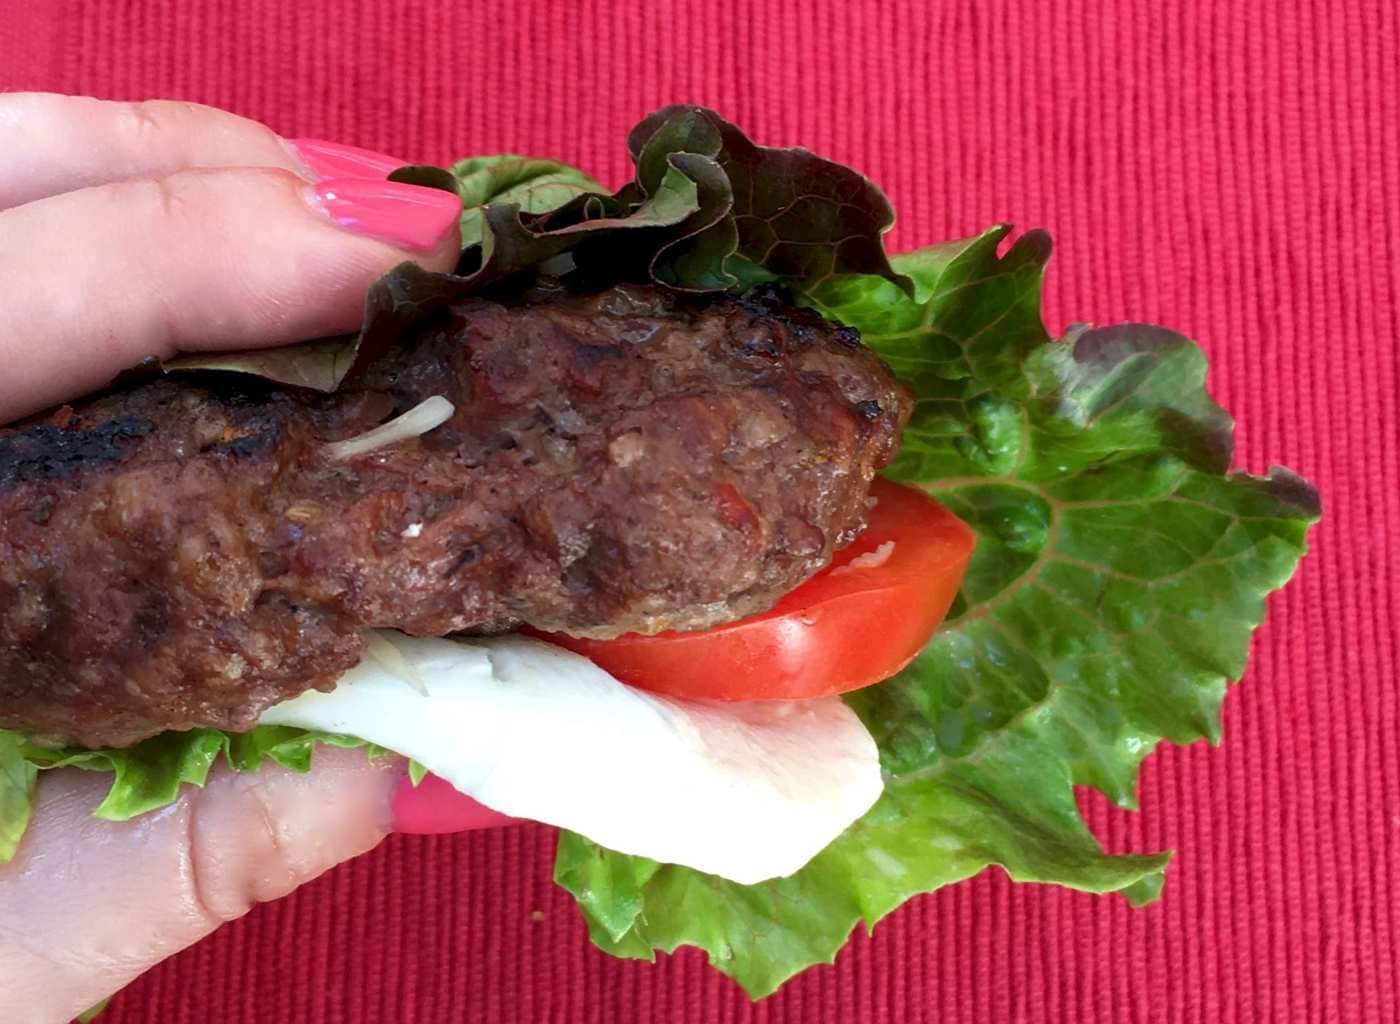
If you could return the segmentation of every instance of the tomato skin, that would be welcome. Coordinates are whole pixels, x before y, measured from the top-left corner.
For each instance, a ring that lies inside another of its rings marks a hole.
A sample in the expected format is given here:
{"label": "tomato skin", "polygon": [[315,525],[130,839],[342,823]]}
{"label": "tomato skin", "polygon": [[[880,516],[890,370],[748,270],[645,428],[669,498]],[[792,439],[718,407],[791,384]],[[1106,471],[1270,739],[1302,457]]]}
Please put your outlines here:
{"label": "tomato skin", "polygon": [[[906,666],[929,639],[953,601],[975,545],[975,535],[966,524],[921,491],[877,478],[870,494],[877,499],[867,531],[835,556],[831,565],[788,594],[767,612],[708,630],[687,633],[629,634],[606,641],[546,633],[548,640],[585,655],[624,683],[676,697],[725,700],[806,699],[846,692],[885,680]],[[851,567],[850,562],[866,555],[877,561],[883,545],[893,542],[882,564]]]}

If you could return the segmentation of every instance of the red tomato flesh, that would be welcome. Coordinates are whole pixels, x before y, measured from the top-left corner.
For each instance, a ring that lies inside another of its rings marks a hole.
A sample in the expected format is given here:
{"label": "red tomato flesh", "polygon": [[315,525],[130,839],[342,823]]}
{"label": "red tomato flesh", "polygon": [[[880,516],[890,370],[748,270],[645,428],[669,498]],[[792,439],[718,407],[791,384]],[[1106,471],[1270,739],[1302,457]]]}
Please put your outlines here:
{"label": "red tomato flesh", "polygon": [[546,639],[585,655],[624,683],[672,696],[724,700],[801,699],[838,694],[883,681],[904,668],[925,645],[953,602],[976,542],[971,528],[921,491],[877,478],[870,494],[876,499],[867,528],[854,542],[836,554],[831,565],[788,594],[767,612],[708,630],[688,633],[630,634],[606,641],[547,634]]}

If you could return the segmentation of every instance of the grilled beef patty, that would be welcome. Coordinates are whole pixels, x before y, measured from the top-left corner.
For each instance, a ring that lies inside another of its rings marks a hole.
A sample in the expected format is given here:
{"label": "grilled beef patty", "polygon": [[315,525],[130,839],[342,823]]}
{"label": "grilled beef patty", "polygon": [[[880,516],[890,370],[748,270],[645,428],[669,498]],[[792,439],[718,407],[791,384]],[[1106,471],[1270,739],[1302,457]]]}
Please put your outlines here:
{"label": "grilled beef patty", "polygon": [[[595,636],[705,627],[761,611],[821,567],[862,528],[869,480],[895,452],[909,397],[852,332],[775,298],[686,298],[653,287],[628,285],[580,296],[546,280],[512,297],[464,301],[434,319],[332,396],[289,389],[231,373],[159,378],[59,410],[43,423],[0,433],[0,725],[39,739],[118,747],[170,728],[248,729],[264,708],[313,687],[325,689],[360,658],[365,627],[393,627],[413,634],[492,633],[528,626]],[[363,433],[435,394],[455,404],[454,417],[428,434],[349,459],[332,459],[326,444]]]}

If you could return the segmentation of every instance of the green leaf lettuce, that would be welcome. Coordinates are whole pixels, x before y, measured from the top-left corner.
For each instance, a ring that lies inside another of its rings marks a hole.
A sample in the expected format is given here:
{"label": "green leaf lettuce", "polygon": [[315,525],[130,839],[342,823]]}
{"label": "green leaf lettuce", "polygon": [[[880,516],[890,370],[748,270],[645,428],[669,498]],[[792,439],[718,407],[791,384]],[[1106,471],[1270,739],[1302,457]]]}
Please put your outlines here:
{"label": "green leaf lettuce", "polygon": [[541,268],[582,281],[628,279],[653,281],[687,292],[722,291],[758,281],[779,279],[810,287],[841,274],[868,274],[901,282],[891,269],[881,239],[893,222],[893,212],[881,191],[861,174],[804,150],[760,147],[712,110],[679,104],[654,113],[633,128],[627,143],[636,169],[633,180],[611,195],[582,171],[557,162],[509,155],[467,158],[447,169],[418,165],[398,169],[390,179],[454,191],[463,202],[463,253],[453,273],[435,273],[406,261],[371,285],[359,334],[278,349],[182,357],[164,364],[168,371],[228,371],[255,375],[282,384],[329,392],[354,378],[357,367],[399,342],[411,328],[442,307]]}
{"label": "green leaf lettuce", "polygon": [[[1267,596],[1293,574],[1319,510],[1315,492],[1286,469],[1259,478],[1231,472],[1233,421],[1206,393],[1206,359],[1194,343],[1165,329],[1133,324],[1046,334],[1039,305],[1049,238],[1031,231],[1004,249],[1006,227],[887,260],[879,241],[893,217],[885,198],[864,177],[802,151],[759,148],[711,111],[675,106],[645,119],[627,140],[637,173],[615,194],[566,164],[509,155],[462,160],[449,169],[406,167],[394,177],[452,190],[462,197],[465,250],[455,274],[431,274],[406,263],[373,286],[360,335],[219,365],[301,386],[334,390],[367,352],[377,351],[445,303],[542,267],[589,281],[648,279],[689,291],[730,290],[777,279],[826,316],[855,327],[912,390],[917,406],[890,476],[933,493],[975,529],[979,544],[948,621],[905,672],[848,698],[879,744],[887,790],[870,812],[796,875],[749,888],[674,866],[613,853],[575,834],[561,836],[555,878],[577,898],[596,944],[615,955],[646,958],[690,944],[758,997],[809,965],[830,961],[858,924],[872,925],[906,900],[999,865],[1013,878],[1150,901],[1161,891],[1168,853],[1106,854],[1075,807],[1075,786],[1094,787],[1122,807],[1134,807],[1138,766],[1160,741],[1219,740],[1219,709],[1228,681],[1239,678]],[[243,772],[269,761],[305,771],[316,742],[363,746],[355,739],[265,726],[240,736],[206,730],[158,736],[126,751],[47,750],[0,731],[0,862],[12,855],[29,819],[37,771],[64,765],[113,774],[113,786],[98,814],[123,819],[172,802],[185,784],[202,785],[218,759]]]}
{"label": "green leaf lettuce", "polygon": [[[31,743],[14,732],[0,730],[0,864],[12,858],[29,822],[36,772],[44,769],[68,767],[113,775],[110,789],[93,814],[104,820],[124,821],[175,802],[185,785],[202,787],[220,757],[235,772],[256,772],[268,761],[300,773],[309,770],[315,745],[324,744],[347,748],[365,748],[369,757],[383,756],[389,752],[356,738],[278,726],[259,726],[246,733],[230,733],[209,729],[162,733],[124,750],[93,750],[76,747],[55,749]],[[409,765],[421,780],[421,767]]]}
{"label": "green leaf lettuce", "polygon": [[0,731],[0,864],[12,858],[28,826],[32,812],[32,804],[38,768],[24,756],[25,743],[21,737],[11,732]]}
{"label": "green leaf lettuce", "polygon": [[1219,707],[1228,681],[1242,674],[1251,634],[1264,617],[1265,597],[1291,576],[1319,511],[1315,492],[1285,469],[1262,479],[1229,472],[1232,422],[1204,391],[1206,360],[1193,342],[1160,328],[1134,325],[1084,330],[1052,342],[1041,324],[1038,299],[1049,239],[1030,232],[998,258],[1005,228],[897,258],[893,268],[914,281],[913,297],[886,279],[850,277],[828,281],[805,296],[822,313],[856,327],[912,388],[918,405],[890,477],[926,488],[974,527],[980,541],[952,616],[917,659],[896,678],[848,698],[879,742],[888,788],[877,806],[806,867],[789,878],[753,887],[609,852],[574,834],[562,837],[555,878],[580,901],[596,944],[617,956],[643,957],[693,944],[754,996],[766,995],[803,967],[831,960],[858,923],[873,924],[908,899],[999,865],[1015,880],[1049,883],[1146,902],[1160,893],[1168,854],[1109,856],[1089,832],[1075,805],[1074,786],[1092,786],[1123,807],[1134,807],[1137,767],[1162,737],[1180,743],[1219,738]]}

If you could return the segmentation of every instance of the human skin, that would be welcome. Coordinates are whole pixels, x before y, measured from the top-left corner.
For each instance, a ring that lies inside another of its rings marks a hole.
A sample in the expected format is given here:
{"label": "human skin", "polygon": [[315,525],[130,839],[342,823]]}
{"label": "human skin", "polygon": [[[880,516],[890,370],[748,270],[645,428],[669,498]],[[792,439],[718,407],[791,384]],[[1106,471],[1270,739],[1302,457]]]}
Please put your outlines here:
{"label": "human skin", "polygon": [[[13,93],[0,98],[0,425],[89,392],[147,356],[271,346],[355,329],[369,283],[406,258],[434,270],[450,268],[459,250],[457,199],[451,195],[383,180],[394,157],[312,140],[288,141],[261,124],[212,108],[177,102],[114,103],[79,97]],[[411,791],[401,759],[368,760],[362,752],[322,749],[304,776],[274,766],[248,776],[216,770],[203,790],[189,789],[176,804],[128,823],[111,823],[90,816],[110,779],[67,769],[41,773],[33,824],[13,861],[0,867],[0,1020],[59,1024],[123,987],[145,970],[262,902],[278,898],[333,866],[371,848],[391,831],[452,831],[500,820],[436,785]]]}

